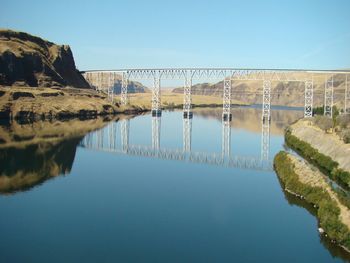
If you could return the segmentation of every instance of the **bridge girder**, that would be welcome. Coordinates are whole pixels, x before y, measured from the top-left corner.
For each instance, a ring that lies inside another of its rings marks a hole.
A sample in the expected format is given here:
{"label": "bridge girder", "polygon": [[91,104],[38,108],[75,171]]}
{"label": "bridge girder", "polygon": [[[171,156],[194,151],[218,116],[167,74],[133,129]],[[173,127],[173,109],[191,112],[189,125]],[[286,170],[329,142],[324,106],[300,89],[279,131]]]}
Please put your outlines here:
{"label": "bridge girder", "polygon": [[[349,74],[350,71],[328,70],[300,70],[278,69],[244,69],[222,68],[165,68],[163,69],[133,69],[117,70],[95,71],[85,71],[83,74],[87,81],[100,92],[107,91],[108,98],[113,102],[114,94],[111,88],[117,81],[116,75],[121,75],[121,105],[127,105],[128,101],[128,81],[131,79],[152,79],[154,84],[152,91],[152,110],[156,112],[160,111],[161,107],[161,98],[160,94],[161,90],[160,84],[162,79],[181,79],[185,81],[184,90],[184,110],[189,116],[191,109],[191,93],[192,81],[195,79],[223,79],[223,115],[228,114],[230,97],[231,93],[227,91],[232,87],[229,83],[235,80],[244,80],[263,81],[264,85],[268,82],[278,81],[287,82],[296,81],[305,83],[305,94],[304,117],[312,117],[313,99],[313,74],[324,74],[332,77],[326,78],[325,87],[324,109],[325,115],[332,116],[333,98],[333,74]],[[350,92],[346,82],[344,112],[350,114]],[[266,89],[263,89],[263,104],[266,106],[270,104],[267,103]],[[96,80],[97,84],[92,82],[92,78]],[[268,108],[263,108],[264,112]],[[95,78],[91,77],[95,74]],[[106,79],[108,80],[106,85]]]}

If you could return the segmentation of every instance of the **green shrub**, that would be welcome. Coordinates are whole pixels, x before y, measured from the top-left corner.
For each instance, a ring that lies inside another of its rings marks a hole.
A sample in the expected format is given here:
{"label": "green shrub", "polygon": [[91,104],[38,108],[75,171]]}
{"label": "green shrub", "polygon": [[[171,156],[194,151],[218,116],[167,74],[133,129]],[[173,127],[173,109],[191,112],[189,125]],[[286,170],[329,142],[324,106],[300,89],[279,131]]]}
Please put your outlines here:
{"label": "green shrub", "polygon": [[288,153],[281,151],[274,157],[274,167],[278,175],[281,179],[286,188],[304,197],[307,202],[318,206],[317,215],[319,219],[320,225],[326,232],[330,238],[335,240],[342,245],[349,249],[350,249],[350,233],[348,228],[339,220],[340,210],[336,203],[325,190],[319,187],[314,187],[301,183],[298,176],[294,170],[294,166],[288,157]]}
{"label": "green shrub", "polygon": [[350,209],[350,198],[345,191],[339,188],[334,188],[333,186],[333,191],[336,193],[339,200],[342,204]]}
{"label": "green shrub", "polygon": [[331,174],[334,178],[339,179],[346,188],[350,188],[350,173],[339,168],[338,169],[334,169]]}
{"label": "green shrub", "polygon": [[321,107],[314,107],[313,110],[313,115],[323,115],[324,113],[324,107],[323,106]]}
{"label": "green shrub", "polygon": [[297,152],[307,160],[318,167],[320,170],[346,189],[350,189],[350,173],[339,168],[338,169],[339,164],[331,159],[331,158],[319,152],[308,143],[301,140],[295,136],[291,134],[291,133],[288,129],[285,134],[285,138],[286,144]]}
{"label": "green shrub", "polygon": [[291,134],[291,133],[288,129],[285,134],[285,141],[287,145],[296,151],[303,156],[303,157],[311,162],[320,168],[328,173],[328,175],[332,173],[333,169],[337,168],[339,164],[331,159],[331,158],[323,154],[318,152],[318,150],[314,148],[308,143],[301,140],[295,136]]}

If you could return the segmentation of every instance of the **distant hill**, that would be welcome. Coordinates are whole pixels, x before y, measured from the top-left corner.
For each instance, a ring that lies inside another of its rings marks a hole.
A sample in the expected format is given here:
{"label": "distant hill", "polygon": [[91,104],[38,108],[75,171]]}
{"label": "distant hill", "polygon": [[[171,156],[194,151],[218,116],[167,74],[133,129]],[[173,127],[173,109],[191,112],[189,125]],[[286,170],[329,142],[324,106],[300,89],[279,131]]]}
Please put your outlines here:
{"label": "distant hill", "polygon": [[[142,83],[134,81],[129,81],[128,86],[128,93],[146,93],[151,91],[145,86]],[[120,94],[121,92],[121,80],[119,80],[115,83],[114,88],[114,93],[116,94]]]}
{"label": "distant hill", "polygon": [[[304,106],[304,82],[283,82],[275,81],[272,83],[271,96],[271,101],[274,105],[297,106]],[[232,99],[243,103],[256,104],[262,104],[262,81],[242,81],[236,80],[232,82]],[[223,88],[223,81],[215,83],[201,83],[192,86],[192,94],[214,96],[222,96]],[[337,73],[334,77],[334,102],[340,106],[342,106],[344,102],[345,86],[345,76]],[[324,100],[324,88],[326,77],[323,75],[314,75],[314,105],[322,105]],[[172,90],[175,93],[183,93],[183,88],[179,87]]]}
{"label": "distant hill", "polygon": [[[142,83],[134,81],[129,81],[128,84],[128,93],[143,93],[150,92],[150,90],[145,86]],[[122,76],[118,74],[119,75],[115,75],[115,83],[113,89],[115,94],[120,94],[121,90]],[[99,80],[100,76],[97,75],[99,74],[93,74],[89,76],[89,80],[90,84],[93,88],[96,88],[100,85],[97,83],[101,83]],[[102,84],[103,83],[108,83],[108,75],[106,74],[107,75],[102,75]],[[100,87],[98,88],[102,88],[104,87]]]}
{"label": "distant hill", "polygon": [[90,86],[76,68],[72,52],[68,45],[58,45],[35,36],[22,32],[17,32],[5,29],[0,29],[0,85],[7,86],[24,86],[35,87],[70,86],[80,88],[90,88]]}

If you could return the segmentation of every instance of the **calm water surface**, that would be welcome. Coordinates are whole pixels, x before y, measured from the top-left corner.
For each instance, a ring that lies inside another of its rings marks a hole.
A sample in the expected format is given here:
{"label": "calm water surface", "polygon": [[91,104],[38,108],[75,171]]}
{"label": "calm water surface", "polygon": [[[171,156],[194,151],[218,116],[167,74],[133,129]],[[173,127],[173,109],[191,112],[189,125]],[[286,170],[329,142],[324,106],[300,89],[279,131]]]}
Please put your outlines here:
{"label": "calm water surface", "polygon": [[[140,145],[138,149],[152,149],[152,116],[142,115],[129,120],[108,122],[101,120],[86,122],[14,126],[1,128],[2,144],[0,151],[0,210],[0,262],[341,262],[346,261],[346,255],[318,235],[314,209],[284,192],[274,171],[259,170],[259,167],[241,168],[204,163],[139,156],[126,151],[126,146]],[[231,156],[261,157],[261,129],[259,109],[244,108],[233,110],[230,149]],[[191,151],[221,154],[222,144],[221,111],[201,109],[195,112],[192,122],[191,137]],[[163,112],[160,125],[159,149],[183,149],[183,121],[181,112]],[[299,111],[283,110],[272,111],[269,156],[270,160],[283,146],[283,128],[303,114]],[[129,122],[129,133],[126,141],[122,123]],[[102,128],[84,137],[84,129]],[[81,129],[81,134],[69,133],[72,129]]]}

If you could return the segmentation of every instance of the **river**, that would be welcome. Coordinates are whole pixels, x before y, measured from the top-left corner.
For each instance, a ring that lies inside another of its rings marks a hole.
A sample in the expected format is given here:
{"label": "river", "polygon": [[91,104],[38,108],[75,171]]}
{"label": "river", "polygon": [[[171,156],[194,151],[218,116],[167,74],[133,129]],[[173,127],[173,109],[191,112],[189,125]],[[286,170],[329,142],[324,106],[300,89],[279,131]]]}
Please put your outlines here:
{"label": "river", "polygon": [[194,111],[193,119],[184,123],[181,111],[164,111],[161,118],[155,119],[149,114],[131,117],[121,116],[111,119],[100,119],[86,121],[44,122],[33,124],[13,124],[0,126],[0,234],[0,262],[7,262],[343,262],[350,258],[341,249],[334,246],[318,233],[314,209],[284,191],[275,173],[271,168],[271,161],[276,153],[284,147],[283,131],[286,126],[302,116],[303,111],[280,108],[272,110],[270,132],[267,138],[262,137],[260,108],[232,108],[233,117],[228,130],[224,130],[221,121],[221,111],[214,109],[199,109]]}

